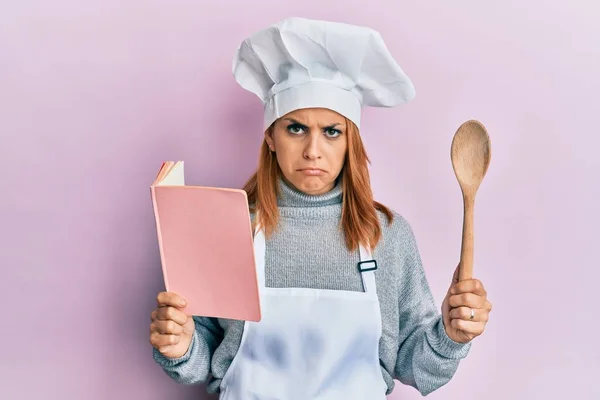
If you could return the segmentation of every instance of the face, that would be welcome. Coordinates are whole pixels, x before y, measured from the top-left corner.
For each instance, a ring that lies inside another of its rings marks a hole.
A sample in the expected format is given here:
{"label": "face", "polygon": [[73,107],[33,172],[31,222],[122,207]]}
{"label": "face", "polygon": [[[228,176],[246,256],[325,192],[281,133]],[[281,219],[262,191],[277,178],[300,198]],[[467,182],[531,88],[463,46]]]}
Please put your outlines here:
{"label": "face", "polygon": [[278,163],[286,181],[302,192],[313,195],[323,194],[331,190],[335,185],[335,181],[342,169],[347,148],[347,130],[345,117],[331,110],[319,108],[297,110],[287,114],[276,121],[272,130],[267,131],[265,138],[271,150],[275,152]]}

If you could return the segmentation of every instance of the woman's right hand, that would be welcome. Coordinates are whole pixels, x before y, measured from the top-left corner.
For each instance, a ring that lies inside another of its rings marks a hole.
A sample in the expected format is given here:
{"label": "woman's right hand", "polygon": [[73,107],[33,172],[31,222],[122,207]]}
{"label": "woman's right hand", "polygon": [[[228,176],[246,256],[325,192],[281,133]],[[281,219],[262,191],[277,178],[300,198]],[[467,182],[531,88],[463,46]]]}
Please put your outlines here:
{"label": "woman's right hand", "polygon": [[160,292],[157,297],[158,306],[151,314],[150,337],[150,342],[160,353],[169,358],[178,358],[182,356],[187,352],[192,340],[195,328],[193,317],[185,314],[182,309],[186,304],[186,300],[178,294],[171,292]]}

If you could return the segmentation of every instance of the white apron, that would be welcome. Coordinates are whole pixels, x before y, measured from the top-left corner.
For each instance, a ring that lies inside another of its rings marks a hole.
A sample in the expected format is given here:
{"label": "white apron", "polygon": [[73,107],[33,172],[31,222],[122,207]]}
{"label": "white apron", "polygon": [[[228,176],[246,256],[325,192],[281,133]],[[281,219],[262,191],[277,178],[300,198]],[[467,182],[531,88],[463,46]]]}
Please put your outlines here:
{"label": "white apron", "polygon": [[295,288],[265,288],[265,234],[260,230],[255,235],[254,244],[262,308],[262,318],[260,322],[246,321],[239,349],[221,383],[221,400],[381,400],[386,398],[387,386],[383,378],[379,361],[379,342],[381,334],[381,317],[374,273],[377,264],[365,248],[360,248],[361,263],[357,266],[361,272],[365,292]]}

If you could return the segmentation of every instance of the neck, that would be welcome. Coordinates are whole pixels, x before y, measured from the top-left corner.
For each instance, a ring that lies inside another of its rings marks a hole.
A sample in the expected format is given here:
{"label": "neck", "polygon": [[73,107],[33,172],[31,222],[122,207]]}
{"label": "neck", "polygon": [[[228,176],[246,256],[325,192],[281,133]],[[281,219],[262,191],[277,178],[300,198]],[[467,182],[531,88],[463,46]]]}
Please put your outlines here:
{"label": "neck", "polygon": [[329,191],[323,194],[315,195],[304,193],[285,181],[281,177],[279,180],[280,194],[278,200],[278,206],[282,216],[294,217],[295,216],[306,218],[322,218],[330,216],[339,216],[341,212],[341,207],[343,196],[341,180],[337,180],[335,186]]}

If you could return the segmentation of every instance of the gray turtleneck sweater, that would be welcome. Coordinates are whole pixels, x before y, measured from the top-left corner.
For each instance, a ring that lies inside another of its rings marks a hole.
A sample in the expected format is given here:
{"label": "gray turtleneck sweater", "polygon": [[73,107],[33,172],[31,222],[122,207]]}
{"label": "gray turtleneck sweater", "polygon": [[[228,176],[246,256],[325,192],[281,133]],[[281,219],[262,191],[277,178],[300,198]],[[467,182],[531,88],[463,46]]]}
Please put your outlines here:
{"label": "gray turtleneck sweater", "polygon": [[[453,376],[461,359],[466,356],[472,343],[460,344],[453,341],[446,335],[442,319],[429,287],[411,227],[402,216],[394,211],[394,221],[390,224],[381,212],[380,219],[383,229],[382,239],[372,254],[377,261],[376,282],[381,311],[382,331],[379,350],[381,373],[388,386],[387,395],[393,391],[394,378],[417,389],[421,394],[426,395],[446,384]],[[266,243],[265,278],[267,287],[299,287],[359,291],[363,290],[361,278],[356,267],[359,257],[358,251],[349,253],[338,225],[341,217],[342,195],[341,184],[325,195],[312,196],[302,193],[281,182],[282,193],[278,201],[281,218],[279,229]],[[209,392],[218,393],[221,381],[238,350],[244,325],[241,321],[194,316],[196,330],[188,352],[178,359],[168,359],[153,348],[154,359],[171,378],[183,384],[206,383]]]}

